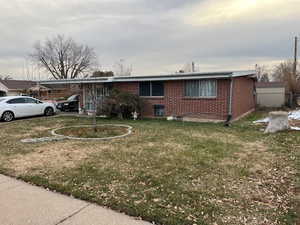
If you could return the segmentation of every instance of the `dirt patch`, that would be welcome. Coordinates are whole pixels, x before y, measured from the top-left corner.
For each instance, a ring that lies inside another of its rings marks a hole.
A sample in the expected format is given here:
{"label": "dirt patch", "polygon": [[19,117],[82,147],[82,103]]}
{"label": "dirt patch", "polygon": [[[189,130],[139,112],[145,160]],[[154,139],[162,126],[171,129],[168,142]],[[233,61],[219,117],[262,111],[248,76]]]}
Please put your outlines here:
{"label": "dirt patch", "polygon": [[31,133],[34,133],[36,130],[38,132],[50,130],[58,127],[57,126],[57,125],[53,126],[37,126],[33,128],[32,129]]}
{"label": "dirt patch", "polygon": [[59,142],[49,143],[38,148],[33,152],[25,155],[21,154],[16,155],[10,159],[10,168],[14,170],[18,174],[22,174],[27,172],[32,169],[41,167],[42,168],[46,167],[50,169],[59,170],[63,168],[70,168],[74,167],[81,161],[86,159],[90,154],[104,150],[109,148],[109,145],[96,145],[87,146],[83,147],[78,145],[78,143],[70,141],[65,142]]}
{"label": "dirt patch", "polygon": [[183,144],[174,142],[169,142],[167,141],[163,143],[163,146],[167,148],[172,150],[173,151],[181,151],[185,149],[185,146]]}
{"label": "dirt patch", "polygon": [[83,138],[106,138],[111,137],[120,136],[127,133],[127,128],[114,126],[98,126],[94,128],[92,127],[75,127],[63,128],[59,130],[56,131],[57,134],[66,136],[70,137]]}
{"label": "dirt patch", "polygon": [[243,142],[239,140],[238,142],[236,139],[236,143],[237,142],[242,145],[242,146],[238,152],[234,153],[232,157],[223,159],[220,163],[220,165],[227,166],[231,166],[229,165],[248,168],[249,172],[252,173],[264,173],[267,168],[271,166],[271,163],[275,161],[276,156],[272,152],[268,151],[268,148],[264,143],[260,142]]}
{"label": "dirt patch", "polygon": [[207,133],[201,132],[191,132],[190,134],[192,138],[202,138],[209,139],[207,138],[219,140],[225,143],[234,143],[238,144],[242,143],[237,136],[236,136],[232,134],[226,134],[218,132]]}

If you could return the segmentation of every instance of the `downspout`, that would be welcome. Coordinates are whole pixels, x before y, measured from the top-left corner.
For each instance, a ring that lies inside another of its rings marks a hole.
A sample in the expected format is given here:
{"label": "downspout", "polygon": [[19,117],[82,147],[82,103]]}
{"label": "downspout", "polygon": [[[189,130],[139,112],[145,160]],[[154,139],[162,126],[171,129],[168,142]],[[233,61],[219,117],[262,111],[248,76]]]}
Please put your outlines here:
{"label": "downspout", "polygon": [[224,125],[228,127],[230,124],[230,122],[232,118],[232,107],[233,91],[233,78],[231,73],[230,78],[230,90],[228,100],[228,113],[227,118]]}

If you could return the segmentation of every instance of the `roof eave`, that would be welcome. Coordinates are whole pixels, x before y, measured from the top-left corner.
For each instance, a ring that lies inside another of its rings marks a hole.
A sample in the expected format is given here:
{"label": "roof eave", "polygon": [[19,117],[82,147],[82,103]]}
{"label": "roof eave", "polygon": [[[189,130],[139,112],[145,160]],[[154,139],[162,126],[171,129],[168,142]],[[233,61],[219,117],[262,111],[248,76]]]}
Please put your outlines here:
{"label": "roof eave", "polygon": [[62,80],[54,80],[40,81],[39,83],[43,85],[52,84],[78,84],[101,83],[105,83],[124,82],[128,82],[151,81],[167,81],[184,80],[207,79],[227,79],[233,77],[245,77],[243,76],[255,77],[255,71],[238,71],[236,72],[229,72],[207,73],[194,73],[176,74],[156,76],[137,76],[115,77],[92,78],[84,79]]}

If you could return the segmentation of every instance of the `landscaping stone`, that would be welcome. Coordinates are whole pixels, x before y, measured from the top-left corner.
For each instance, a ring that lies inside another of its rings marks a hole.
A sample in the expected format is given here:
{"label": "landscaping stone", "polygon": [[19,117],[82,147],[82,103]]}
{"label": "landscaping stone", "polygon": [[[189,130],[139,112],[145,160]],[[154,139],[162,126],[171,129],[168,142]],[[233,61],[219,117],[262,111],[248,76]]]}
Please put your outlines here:
{"label": "landscaping stone", "polygon": [[24,143],[38,143],[45,142],[54,141],[58,141],[67,139],[67,137],[64,137],[55,136],[51,137],[46,137],[38,138],[26,139],[22,139],[21,142]]}
{"label": "landscaping stone", "polygon": [[270,112],[269,115],[269,122],[267,127],[265,131],[265,133],[274,133],[280,131],[286,130],[290,128],[288,118],[288,113],[286,112],[280,111],[276,111],[278,112]]}
{"label": "landscaping stone", "polygon": [[96,141],[105,140],[109,140],[126,137],[132,133],[132,129],[134,129],[130,126],[121,124],[103,124],[101,125],[96,125],[97,127],[106,126],[120,127],[127,128],[127,132],[126,133],[121,135],[108,137],[98,138],[85,138],[69,136],[62,135],[57,133],[57,131],[68,128],[78,128],[89,127],[93,127],[90,125],[82,125],[66,127],[58,128],[51,131],[51,134],[55,137],[61,137],[66,139],[77,140]]}

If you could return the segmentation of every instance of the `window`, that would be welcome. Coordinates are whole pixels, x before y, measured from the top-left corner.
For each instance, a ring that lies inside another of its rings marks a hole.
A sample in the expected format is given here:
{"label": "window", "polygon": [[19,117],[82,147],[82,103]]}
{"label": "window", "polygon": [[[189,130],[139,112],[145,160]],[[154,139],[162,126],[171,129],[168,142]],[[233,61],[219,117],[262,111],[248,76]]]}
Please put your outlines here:
{"label": "window", "polygon": [[165,106],[163,105],[154,105],[154,116],[164,116],[165,114]]}
{"label": "window", "polygon": [[139,95],[142,96],[151,96],[151,89],[150,85],[151,87],[151,82],[141,82],[139,88]]}
{"label": "window", "polygon": [[9,104],[21,104],[25,103],[25,98],[14,98],[16,99],[12,99],[6,102]]}
{"label": "window", "polygon": [[156,81],[154,82],[140,82],[139,89],[139,95],[142,96],[151,96],[149,97],[157,96],[159,97],[164,96],[164,84],[165,83]]}
{"label": "window", "polygon": [[216,80],[193,80],[191,81],[186,81],[185,86],[185,96],[188,97],[216,97],[217,95],[217,84]]}
{"label": "window", "polygon": [[37,101],[31,98],[25,98],[25,103],[36,104],[37,104]]}

